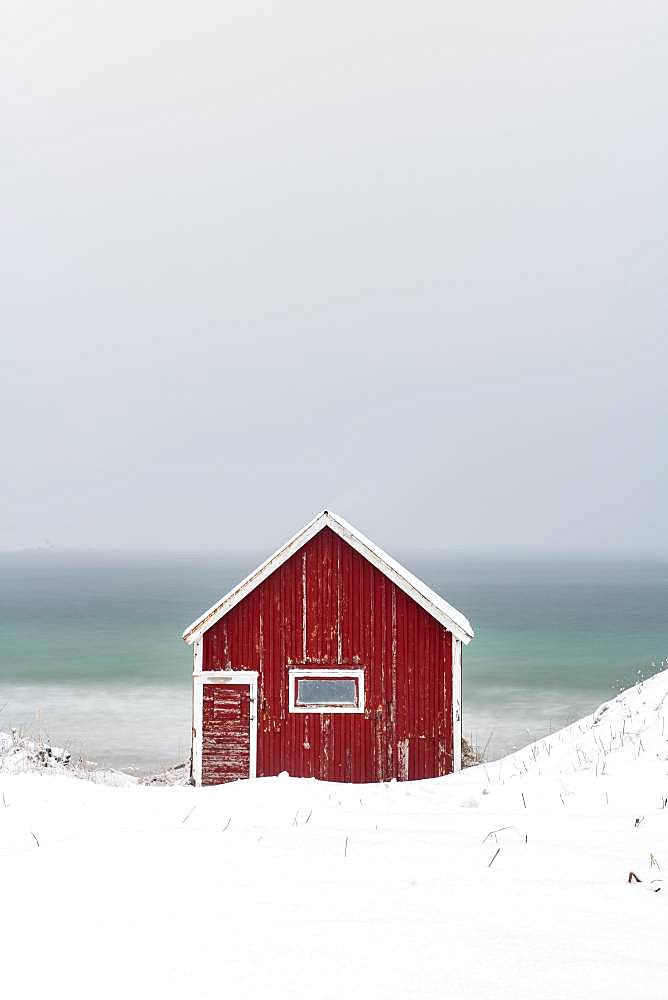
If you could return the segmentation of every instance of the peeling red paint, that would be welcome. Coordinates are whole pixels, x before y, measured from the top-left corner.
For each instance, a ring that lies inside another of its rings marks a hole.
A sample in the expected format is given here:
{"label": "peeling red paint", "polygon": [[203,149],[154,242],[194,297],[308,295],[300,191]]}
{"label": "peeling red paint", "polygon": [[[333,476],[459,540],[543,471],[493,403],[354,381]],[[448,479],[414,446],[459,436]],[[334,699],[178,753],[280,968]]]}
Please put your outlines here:
{"label": "peeling red paint", "polygon": [[[452,633],[331,529],[325,527],[204,633],[202,671],[253,670],[258,672],[257,776],[275,775],[284,770],[296,776],[355,782],[434,777],[453,771],[452,678]],[[353,665],[364,670],[365,708],[364,714],[289,713],[289,668],[297,664],[323,668]],[[214,783],[249,774],[240,732],[234,729],[231,709],[219,689],[237,691],[234,685],[204,685],[202,783]],[[217,698],[226,702],[218,715]],[[228,738],[223,731],[228,724],[233,728]]]}
{"label": "peeling red paint", "polygon": [[203,741],[202,784],[216,784],[248,777],[250,762],[250,710],[248,685],[212,685],[204,685],[203,699],[202,728]]}

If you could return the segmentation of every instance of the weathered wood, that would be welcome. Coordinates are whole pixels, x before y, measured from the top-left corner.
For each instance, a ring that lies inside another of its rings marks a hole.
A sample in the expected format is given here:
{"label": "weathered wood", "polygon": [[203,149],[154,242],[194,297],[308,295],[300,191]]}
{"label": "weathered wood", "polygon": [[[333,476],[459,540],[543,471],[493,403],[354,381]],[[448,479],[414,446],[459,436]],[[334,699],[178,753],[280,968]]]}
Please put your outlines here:
{"label": "weathered wood", "polygon": [[[206,628],[197,644],[194,739],[195,779],[209,784],[249,776],[248,706],[228,672],[257,673],[257,775],[273,775],[286,771],[295,776],[356,782],[415,779],[438,776],[454,770],[460,762],[453,732],[461,727],[460,687],[461,642],[453,642],[453,633],[338,533],[325,526],[279,565],[224,614]],[[364,700],[352,707],[306,709],[295,703],[294,680],[311,669],[314,677],[348,676],[356,682]],[[231,680],[219,692],[207,680],[216,676]],[[199,737],[197,698],[203,699]],[[453,704],[453,682],[457,689],[457,704]]]}
{"label": "weathered wood", "polygon": [[250,718],[248,685],[204,685],[202,779],[202,784],[217,784],[250,777]]}

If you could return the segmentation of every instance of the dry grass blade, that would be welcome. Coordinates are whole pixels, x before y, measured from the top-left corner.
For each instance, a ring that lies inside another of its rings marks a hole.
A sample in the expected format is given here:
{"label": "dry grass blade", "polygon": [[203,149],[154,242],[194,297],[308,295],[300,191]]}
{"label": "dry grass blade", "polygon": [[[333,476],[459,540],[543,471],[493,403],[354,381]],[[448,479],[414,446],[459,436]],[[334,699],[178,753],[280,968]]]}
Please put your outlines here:
{"label": "dry grass blade", "polygon": [[506,825],[499,828],[494,829],[488,832],[481,842],[483,845],[486,841],[486,840],[493,836],[496,838],[497,834],[507,830],[513,830],[521,840],[522,835],[517,829],[514,825]]}

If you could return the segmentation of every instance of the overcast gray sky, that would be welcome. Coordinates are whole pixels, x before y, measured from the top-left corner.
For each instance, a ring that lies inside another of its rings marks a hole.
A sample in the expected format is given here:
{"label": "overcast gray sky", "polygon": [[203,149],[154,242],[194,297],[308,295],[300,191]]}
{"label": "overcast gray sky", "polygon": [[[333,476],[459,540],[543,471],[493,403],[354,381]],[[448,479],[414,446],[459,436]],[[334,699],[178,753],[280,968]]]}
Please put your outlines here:
{"label": "overcast gray sky", "polygon": [[390,548],[667,550],[668,178],[668,6],[662,2],[346,2],[208,2],[4,0],[0,32],[2,357],[0,411],[4,483],[0,497],[0,547],[171,548],[273,547],[326,505]]}

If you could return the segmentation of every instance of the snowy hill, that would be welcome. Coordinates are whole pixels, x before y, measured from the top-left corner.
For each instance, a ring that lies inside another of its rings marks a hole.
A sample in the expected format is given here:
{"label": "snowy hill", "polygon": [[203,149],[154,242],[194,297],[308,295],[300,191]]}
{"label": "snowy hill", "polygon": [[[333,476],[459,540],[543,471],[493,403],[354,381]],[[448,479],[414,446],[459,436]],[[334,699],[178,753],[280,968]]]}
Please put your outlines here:
{"label": "snowy hill", "polygon": [[335,785],[281,777],[212,788],[148,787],[130,781],[119,788],[71,778],[64,767],[10,774],[7,753],[0,757],[0,858],[2,881],[0,986],[25,998],[151,996],[182,998],[340,997],[569,1000],[584,998],[668,998],[667,900],[668,830],[668,672],[663,672],[599,708],[593,715],[502,760],[432,781],[374,786]]}

